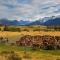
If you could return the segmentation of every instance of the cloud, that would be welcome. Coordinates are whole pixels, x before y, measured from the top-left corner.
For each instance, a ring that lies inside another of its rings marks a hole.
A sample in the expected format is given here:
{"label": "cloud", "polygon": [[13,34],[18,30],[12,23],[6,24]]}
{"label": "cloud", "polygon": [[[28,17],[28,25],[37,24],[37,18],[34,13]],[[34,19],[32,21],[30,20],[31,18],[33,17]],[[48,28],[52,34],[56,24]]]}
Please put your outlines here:
{"label": "cloud", "polygon": [[34,20],[45,17],[45,16],[49,16],[58,15],[60,14],[60,1],[58,0],[0,0],[0,18],[7,18],[12,20],[16,19],[19,20],[23,20],[21,19],[26,20]]}

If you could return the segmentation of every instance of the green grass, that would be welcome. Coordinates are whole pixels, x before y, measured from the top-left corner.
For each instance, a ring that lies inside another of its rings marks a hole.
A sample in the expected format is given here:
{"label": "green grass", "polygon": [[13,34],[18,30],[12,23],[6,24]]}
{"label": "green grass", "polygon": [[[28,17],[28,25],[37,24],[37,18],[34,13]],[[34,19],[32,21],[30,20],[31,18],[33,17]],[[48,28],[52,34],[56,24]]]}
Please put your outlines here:
{"label": "green grass", "polygon": [[[58,60],[59,59],[60,60],[60,50],[40,50],[42,49],[37,50],[33,51],[35,50],[31,50],[33,49],[28,47],[14,46],[2,45],[0,45],[0,52],[5,51],[12,51],[17,52],[19,56],[21,56],[22,59],[24,59],[23,56],[24,56],[24,52],[26,52],[28,54],[27,57],[29,55],[31,58],[31,60]],[[29,60],[28,58],[27,60]]]}
{"label": "green grass", "polygon": [[32,48],[27,47],[15,46],[2,45],[0,45],[0,51],[19,51],[17,52],[21,51],[25,51],[29,52],[27,51],[32,52],[37,52],[47,54],[55,55],[59,55],[60,57],[60,50],[41,50],[43,49],[35,50],[36,51],[32,50]]}
{"label": "green grass", "polygon": [[25,47],[17,46],[5,45],[0,45],[0,51],[8,50],[12,51],[10,50],[17,51],[22,51],[26,50],[27,51],[31,51],[31,48]]}

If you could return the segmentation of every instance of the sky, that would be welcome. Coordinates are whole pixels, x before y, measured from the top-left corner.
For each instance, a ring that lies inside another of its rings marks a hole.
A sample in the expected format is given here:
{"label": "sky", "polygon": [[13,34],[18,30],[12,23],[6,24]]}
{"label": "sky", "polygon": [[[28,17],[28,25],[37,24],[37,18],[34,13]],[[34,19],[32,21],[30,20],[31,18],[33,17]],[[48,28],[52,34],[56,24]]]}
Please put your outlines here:
{"label": "sky", "polygon": [[44,17],[51,16],[55,16],[60,15],[60,0],[0,0],[0,20],[2,18],[6,18],[10,20],[37,20]]}

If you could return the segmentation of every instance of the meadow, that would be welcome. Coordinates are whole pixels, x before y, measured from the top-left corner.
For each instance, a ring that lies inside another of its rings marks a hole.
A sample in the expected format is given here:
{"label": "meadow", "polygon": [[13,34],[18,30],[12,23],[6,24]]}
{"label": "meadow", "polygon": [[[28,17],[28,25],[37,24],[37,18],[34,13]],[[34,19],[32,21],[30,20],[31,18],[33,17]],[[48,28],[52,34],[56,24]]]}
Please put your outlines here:
{"label": "meadow", "polygon": [[[4,44],[0,45],[0,59],[1,60],[10,60],[6,58],[9,56],[7,55],[11,53],[6,54],[8,53],[6,52],[14,51],[18,56],[18,57],[22,58],[18,60],[60,60],[60,50],[41,50],[43,49],[36,50],[32,50],[32,48],[28,47],[15,46],[13,45],[14,46],[8,45],[2,45]],[[9,40],[9,41],[13,41],[13,42],[20,39],[20,37],[24,36],[25,35],[33,35],[31,36],[39,35],[43,36],[44,35],[59,36],[60,36],[60,31],[39,31],[35,31],[37,28],[39,30],[38,27],[34,26],[36,27],[23,27],[25,26],[21,27],[17,26],[22,30],[18,32],[19,31],[3,31],[3,28],[5,27],[1,27],[2,29],[2,31],[0,31],[0,37],[4,37],[3,38],[7,37]],[[3,56],[1,53],[1,52],[3,52]],[[45,27],[41,28],[41,29],[45,29],[43,28]],[[30,31],[25,30],[27,29]],[[11,60],[13,60],[12,58]],[[32,30],[32,28],[33,28],[33,29]],[[33,30],[34,28],[34,31]]]}
{"label": "meadow", "polygon": [[[60,50],[36,50],[36,51],[34,51],[31,48],[28,48],[28,47],[18,47],[18,46],[4,46],[4,45],[0,45],[0,58],[1,60],[6,60],[8,54],[7,53],[11,51],[14,51],[21,58],[21,60],[60,60]],[[3,52],[3,56],[2,55],[1,52]],[[6,57],[5,56],[6,56]],[[2,58],[3,57],[3,58]],[[20,60],[20,59],[19,59]]]}

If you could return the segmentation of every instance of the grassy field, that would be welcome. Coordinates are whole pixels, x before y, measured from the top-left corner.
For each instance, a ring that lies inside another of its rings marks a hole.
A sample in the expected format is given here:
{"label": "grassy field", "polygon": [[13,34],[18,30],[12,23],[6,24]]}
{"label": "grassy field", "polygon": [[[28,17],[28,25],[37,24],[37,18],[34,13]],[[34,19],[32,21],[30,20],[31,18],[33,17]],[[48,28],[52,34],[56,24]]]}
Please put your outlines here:
{"label": "grassy field", "polygon": [[[25,47],[12,46],[8,46],[0,45],[0,52],[3,51],[15,51],[16,54],[19,54],[17,55],[23,59],[21,60],[60,60],[60,50],[39,50],[33,51],[31,48]],[[25,54],[27,57],[27,58],[24,58]],[[3,58],[1,57],[0,56],[1,60],[3,60],[5,59],[1,59]],[[25,51],[26,53],[27,54],[24,53]],[[1,54],[0,53],[0,55],[1,55]],[[28,57],[29,57],[30,58],[28,58]]]}
{"label": "grassy field", "polygon": [[[26,47],[14,46],[12,46],[0,45],[0,52],[5,51],[15,51],[15,53],[17,53],[22,59],[23,60],[60,60],[60,50],[40,50],[42,49],[35,51],[34,51],[30,48]],[[0,37],[6,38],[4,37],[6,37],[11,41],[19,40],[21,36],[26,35],[34,35],[32,36],[37,35],[47,35],[56,36],[60,36],[60,31],[51,31],[45,32],[47,31],[43,32],[45,31],[32,31],[26,32],[28,31],[15,32],[1,31],[0,32]],[[24,54],[25,56],[24,51],[26,51],[28,57],[29,56],[31,58],[24,58]],[[7,60],[5,58],[1,56],[1,53],[0,55],[0,60]]]}
{"label": "grassy field", "polygon": [[38,32],[39,31],[33,32],[34,31],[26,32],[27,31],[23,32],[25,31],[19,32],[12,32],[4,31],[0,31],[0,37],[6,38],[4,37],[9,38],[7,39],[11,42],[16,42],[14,41],[21,39],[19,38],[25,35],[33,35],[31,36],[38,35],[47,35],[56,36],[60,36],[60,32],[59,31],[55,32],[57,31],[51,32],[53,31],[46,32],[42,31]]}
{"label": "grassy field", "polygon": [[38,32],[39,31],[33,32],[34,31],[27,32],[21,31],[23,32],[11,32],[5,31],[1,32],[0,30],[0,36],[5,36],[3,37],[8,36],[16,36],[29,35],[47,35],[56,36],[60,36],[60,31],[56,31],[52,32],[51,31],[47,32],[42,31]]}

